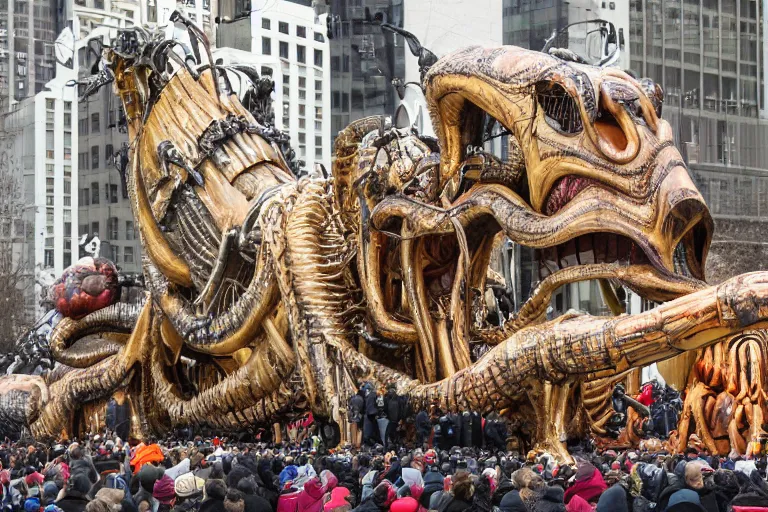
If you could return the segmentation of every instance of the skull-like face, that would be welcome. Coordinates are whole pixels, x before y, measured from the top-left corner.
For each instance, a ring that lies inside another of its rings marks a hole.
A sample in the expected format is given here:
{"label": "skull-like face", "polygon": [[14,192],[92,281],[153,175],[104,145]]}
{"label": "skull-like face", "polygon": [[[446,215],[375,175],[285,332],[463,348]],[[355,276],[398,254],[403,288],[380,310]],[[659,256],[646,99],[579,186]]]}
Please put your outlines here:
{"label": "skull-like face", "polygon": [[[661,281],[678,282],[680,277],[704,280],[704,264],[713,224],[703,199],[692,182],[674,142],[669,124],[660,118],[663,96],[660,88],[649,80],[638,81],[623,72],[562,61],[555,57],[512,47],[494,49],[468,48],[441,59],[425,77],[427,97],[441,147],[441,182],[448,192],[467,190],[456,203],[483,204],[513,241],[540,249],[540,278],[574,265],[614,263],[643,266]],[[525,174],[518,187],[496,194],[516,207],[502,206],[497,199],[493,206],[472,197],[489,191],[481,186],[459,188],[463,172],[473,160],[466,148],[483,144],[483,128],[491,117],[510,132],[510,154],[523,156],[511,164],[508,170]],[[663,286],[660,291],[645,290],[642,282],[630,282],[631,286],[660,300],[678,294],[676,285]]]}

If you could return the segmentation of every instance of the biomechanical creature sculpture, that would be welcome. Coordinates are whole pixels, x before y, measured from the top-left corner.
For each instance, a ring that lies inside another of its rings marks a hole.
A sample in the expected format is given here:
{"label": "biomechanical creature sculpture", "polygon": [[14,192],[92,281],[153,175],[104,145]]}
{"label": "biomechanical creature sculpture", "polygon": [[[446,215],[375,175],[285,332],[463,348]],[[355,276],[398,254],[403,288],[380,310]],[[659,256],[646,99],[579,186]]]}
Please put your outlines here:
{"label": "biomechanical creature sculpture", "polygon": [[[713,226],[709,213],[674,144],[670,127],[661,117],[663,94],[657,85],[613,69],[601,69],[514,47],[464,49],[437,61],[425,71],[423,82],[437,140],[392,127],[381,117],[358,120],[337,135],[331,179],[296,179],[280,150],[281,136],[263,115],[258,121],[243,103],[260,103],[261,82],[239,96],[233,83],[247,75],[214,65],[204,36],[180,16],[173,17],[191,31],[190,49],[139,28],[123,32],[117,45],[104,51],[107,71],[125,108],[131,145],[127,185],[141,237],[147,298],[140,308],[117,302],[76,320],[65,317],[52,333],[51,349],[60,366],[46,376],[0,379],[0,406],[5,424],[27,425],[35,436],[55,436],[78,428],[81,404],[106,402],[116,390],[127,392],[144,433],[186,425],[236,429],[307,408],[323,421],[341,421],[348,398],[366,380],[380,387],[393,382],[416,408],[435,405],[444,410],[500,411],[535,419],[534,441],[565,458],[564,437],[607,421],[599,407],[609,401],[617,374],[731,337],[742,339],[768,319],[768,274],[746,274],[713,288],[704,283],[704,264]],[[501,327],[487,326],[484,300],[490,255],[497,240],[502,237],[539,250],[540,282],[525,305]],[[566,283],[598,278],[618,317],[570,315],[546,322],[551,293]],[[662,305],[634,316],[622,315],[613,289],[623,285]],[[481,149],[495,122],[510,133],[509,159],[501,161]],[[474,361],[471,344],[491,344],[492,348]]]}

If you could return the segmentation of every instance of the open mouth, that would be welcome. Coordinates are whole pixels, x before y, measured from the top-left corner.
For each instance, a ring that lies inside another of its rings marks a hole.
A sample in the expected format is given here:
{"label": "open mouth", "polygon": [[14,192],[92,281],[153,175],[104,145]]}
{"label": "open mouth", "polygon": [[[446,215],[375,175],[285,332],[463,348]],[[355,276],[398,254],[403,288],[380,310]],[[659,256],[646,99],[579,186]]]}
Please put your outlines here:
{"label": "open mouth", "polygon": [[[385,200],[374,210],[373,219],[376,229],[414,241],[417,254],[398,252],[396,238],[377,244],[384,275],[394,276],[380,283],[381,299],[393,316],[405,320],[409,315],[398,316],[398,312],[423,308],[419,316],[428,319],[428,310],[449,311],[463,310],[467,329],[452,332],[471,342],[498,342],[516,330],[542,321],[555,291],[568,284],[599,279],[605,302],[617,302],[616,296],[606,297],[606,292],[626,297],[620,288],[627,287],[645,299],[658,302],[670,300],[705,287],[703,269],[712,220],[695,206],[693,197],[673,203],[660,229],[654,223],[655,210],[638,208],[637,202],[597,179],[569,172],[555,181],[545,195],[540,212],[532,208],[526,168],[512,122],[490,95],[467,95],[454,89],[433,102],[440,116],[441,176],[458,176],[457,194],[441,215],[426,207],[410,221],[403,215],[408,199]],[[489,269],[495,242],[500,231],[511,241],[534,250],[534,283],[520,309],[499,321],[489,322],[488,293],[512,288]],[[584,129],[584,122],[570,97],[561,90],[551,88],[537,97],[544,121],[559,134],[569,137]],[[622,151],[627,146],[615,117],[605,111],[594,122],[596,132]],[[480,150],[489,139],[506,134],[511,141],[506,162]],[[415,267],[416,276],[405,276],[409,264]],[[416,330],[429,333],[433,328],[416,326]],[[396,257],[405,255],[414,259],[410,263]],[[515,180],[508,179],[509,172],[515,174]],[[413,305],[416,300],[428,306]]]}

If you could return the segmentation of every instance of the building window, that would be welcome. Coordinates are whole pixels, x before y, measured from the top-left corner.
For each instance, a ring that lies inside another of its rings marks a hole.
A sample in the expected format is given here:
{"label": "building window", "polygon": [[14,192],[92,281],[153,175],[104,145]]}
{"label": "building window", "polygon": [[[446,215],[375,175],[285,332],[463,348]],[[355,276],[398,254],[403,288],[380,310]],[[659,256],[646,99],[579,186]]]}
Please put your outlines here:
{"label": "building window", "polygon": [[91,236],[99,236],[100,234],[100,229],[99,222],[95,221],[91,223]]}
{"label": "building window", "polygon": [[78,165],[80,170],[88,170],[88,153],[86,152],[82,152],[78,154]]}
{"label": "building window", "polygon": [[302,38],[306,38],[306,27],[297,25],[296,28],[296,34],[297,36]]}
{"label": "building window", "polygon": [[125,247],[124,254],[124,263],[129,264],[135,263],[134,262],[134,252],[133,247]]}
{"label": "building window", "polygon": [[299,92],[299,99],[301,100],[305,100],[306,98],[306,91],[302,89],[300,89]]}
{"label": "building window", "polygon": [[63,182],[63,188],[64,194],[70,195],[71,193],[71,181],[67,179],[66,178]]}
{"label": "building window", "polygon": [[279,45],[279,54],[280,58],[288,59],[289,57],[288,47],[288,43],[280,40]]}
{"label": "building window", "polygon": [[90,192],[88,188],[83,188],[85,189],[79,189],[79,198],[78,203],[79,201],[79,206],[89,206],[90,204]]}
{"label": "building window", "polygon": [[53,99],[46,99],[46,109],[51,110],[53,110],[55,106],[55,100]]}
{"label": "building window", "polygon": [[299,77],[298,84],[299,88],[305,88],[306,86],[306,77]]}
{"label": "building window", "polygon": [[98,133],[100,130],[100,124],[99,113],[97,112],[92,114],[91,115],[91,132],[94,133]]}
{"label": "building window", "polygon": [[91,203],[94,205],[99,204],[99,186],[98,182],[92,182],[91,185]]}
{"label": "building window", "polygon": [[117,184],[111,184],[109,185],[110,195],[110,203],[114,203],[113,204],[118,202],[118,188]]}
{"label": "building window", "polygon": [[110,248],[111,253],[110,257],[113,263],[119,264],[119,246],[112,244],[111,243]]}
{"label": "building window", "polygon": [[88,133],[88,119],[86,118],[80,118],[78,124],[78,130],[80,135],[87,135]]}
{"label": "building window", "polygon": [[315,149],[315,157],[318,159],[322,158],[322,147],[316,146]]}
{"label": "building window", "polygon": [[134,225],[133,221],[126,221],[125,232],[125,239],[128,240],[134,240],[135,235],[134,234]]}
{"label": "building window", "polygon": [[324,35],[320,32],[315,32],[314,35],[314,40],[320,42],[324,42],[325,40]]}
{"label": "building window", "polygon": [[315,107],[315,118],[318,119],[322,120],[322,107]]}
{"label": "building window", "polygon": [[271,20],[267,18],[262,18],[262,29],[269,30],[271,29]]}
{"label": "building window", "polygon": [[48,195],[47,197],[46,195],[46,206],[54,206],[54,198],[52,195]]}
{"label": "building window", "polygon": [[54,164],[46,164],[46,176],[54,176]]}
{"label": "building window", "polygon": [[71,112],[72,104],[72,102],[70,101],[64,101],[64,112]]}
{"label": "building window", "polygon": [[70,196],[66,196],[64,197],[63,198],[63,205],[69,207],[71,206],[71,198]]}
{"label": "building window", "polygon": [[306,134],[304,133],[299,133],[298,135],[298,139],[300,144],[305,144],[306,142]]}
{"label": "building window", "polygon": [[306,63],[306,50],[305,46],[299,45],[297,45],[297,61],[300,63]]}
{"label": "building window", "polygon": [[46,268],[50,268],[54,266],[54,253],[53,249],[46,249],[44,252],[44,265]]}
{"label": "building window", "polygon": [[322,89],[322,81],[318,80],[315,80],[315,90],[317,91],[321,91]]}
{"label": "building window", "polygon": [[72,262],[72,255],[71,251],[64,251],[63,254],[63,264],[64,268],[71,266]]}
{"label": "building window", "polygon": [[94,170],[99,168],[99,147],[97,146],[92,146],[91,151],[91,169],[95,169]]}
{"label": "building window", "polygon": [[109,217],[108,220],[108,236],[109,240],[117,240],[119,236],[118,235],[118,225],[119,221],[117,217]]}
{"label": "building window", "polygon": [[315,48],[314,53],[314,65],[320,67],[322,67],[323,63],[323,51]]}
{"label": "building window", "polygon": [[287,22],[281,22],[283,21],[279,22],[279,32],[285,34],[289,34],[289,27]]}
{"label": "building window", "polygon": [[271,39],[267,37],[262,37],[262,54],[265,55],[271,55]]}
{"label": "building window", "polygon": [[50,158],[50,159],[54,158],[54,134],[53,130],[46,130],[46,158]]}
{"label": "building window", "polygon": [[104,8],[104,0],[94,0],[94,6],[96,9],[100,9],[103,10]]}
{"label": "building window", "polygon": [[113,144],[107,144],[107,145],[104,149],[104,161],[105,163],[110,161],[115,153],[115,148],[111,145]]}
{"label": "building window", "polygon": [[51,194],[55,193],[54,192],[54,178],[46,178],[46,193]]}
{"label": "building window", "polygon": [[65,177],[71,177],[71,166],[69,165],[65,165],[63,169],[64,169],[63,173]]}
{"label": "building window", "polygon": [[306,114],[306,109],[305,105],[301,104],[299,104],[299,116],[305,116]]}
{"label": "building window", "polygon": [[300,118],[299,121],[299,129],[305,129],[306,127],[306,121],[304,118]]}

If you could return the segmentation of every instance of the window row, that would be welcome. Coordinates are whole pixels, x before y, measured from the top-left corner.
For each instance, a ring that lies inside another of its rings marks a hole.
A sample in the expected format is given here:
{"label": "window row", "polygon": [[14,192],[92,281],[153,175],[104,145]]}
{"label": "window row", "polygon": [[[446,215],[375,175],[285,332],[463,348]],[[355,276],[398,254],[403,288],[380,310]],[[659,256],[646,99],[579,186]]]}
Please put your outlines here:
{"label": "window row", "polygon": [[[296,45],[296,59],[298,63],[306,64],[306,46],[300,45]],[[272,55],[272,39],[268,37],[262,37],[262,55]],[[285,59],[290,59],[288,42],[283,41],[279,41],[279,57]],[[319,49],[314,49],[313,58],[313,64],[319,67],[323,67],[323,50]]]}
{"label": "window row", "polygon": [[[107,219],[107,235],[106,239],[114,241],[115,240],[120,240],[119,231],[120,220],[116,217],[111,217]],[[100,228],[100,224],[97,220],[88,224],[81,224],[79,228],[79,236],[85,235],[92,236],[96,235],[101,237]],[[137,239],[134,222],[129,220],[130,221],[125,221],[125,235],[124,240],[131,241]],[[68,232],[65,228],[65,233]]]}

